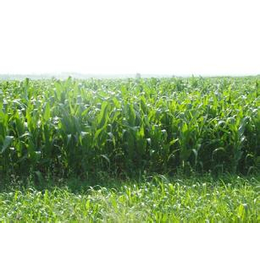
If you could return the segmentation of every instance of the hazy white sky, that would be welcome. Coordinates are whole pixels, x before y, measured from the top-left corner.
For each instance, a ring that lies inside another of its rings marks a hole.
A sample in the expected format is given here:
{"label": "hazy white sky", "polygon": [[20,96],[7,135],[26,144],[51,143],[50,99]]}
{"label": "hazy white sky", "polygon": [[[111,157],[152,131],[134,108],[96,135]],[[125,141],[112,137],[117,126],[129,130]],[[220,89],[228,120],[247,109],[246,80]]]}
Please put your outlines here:
{"label": "hazy white sky", "polygon": [[171,74],[177,75],[194,74],[206,75],[211,74],[260,74],[260,0],[168,0],[148,1],[138,0],[0,0],[0,74],[9,73],[49,73],[70,72],[120,74],[128,73]]}

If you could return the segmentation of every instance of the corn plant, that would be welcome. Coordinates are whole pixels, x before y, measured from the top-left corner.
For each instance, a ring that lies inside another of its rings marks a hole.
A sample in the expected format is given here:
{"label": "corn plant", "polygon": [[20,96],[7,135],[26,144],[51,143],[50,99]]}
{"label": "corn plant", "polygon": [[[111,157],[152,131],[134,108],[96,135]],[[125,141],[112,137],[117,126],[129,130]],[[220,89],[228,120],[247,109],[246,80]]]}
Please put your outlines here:
{"label": "corn plant", "polygon": [[108,175],[125,173],[134,174],[144,171],[166,173],[173,173],[180,168],[185,171],[193,170],[218,172],[223,171],[247,173],[260,170],[260,98],[259,77],[239,78],[178,78],[105,79],[101,80],[97,79],[78,80],[70,78],[63,81],[54,79],[46,80],[0,81],[0,174],[2,179],[14,176],[23,178],[32,175],[63,177],[73,174],[81,175],[88,174],[95,176],[99,171],[105,171]]}

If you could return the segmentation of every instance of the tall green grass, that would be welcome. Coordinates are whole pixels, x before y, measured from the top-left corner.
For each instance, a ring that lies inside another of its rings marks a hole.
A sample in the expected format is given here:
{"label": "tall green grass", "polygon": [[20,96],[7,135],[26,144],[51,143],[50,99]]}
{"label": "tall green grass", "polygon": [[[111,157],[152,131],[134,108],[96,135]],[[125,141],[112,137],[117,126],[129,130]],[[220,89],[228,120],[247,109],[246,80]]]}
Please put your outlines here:
{"label": "tall green grass", "polygon": [[179,168],[188,173],[193,170],[201,172],[209,171],[216,172],[248,173],[260,171],[260,78],[186,78],[165,78],[101,80],[97,79],[79,80],[69,78],[65,81],[55,80],[0,81],[0,178],[22,178],[32,174],[38,178],[53,177],[66,177],[71,174],[82,175],[94,175],[100,171],[104,171],[109,175],[127,173],[132,176],[146,171],[172,174]]}

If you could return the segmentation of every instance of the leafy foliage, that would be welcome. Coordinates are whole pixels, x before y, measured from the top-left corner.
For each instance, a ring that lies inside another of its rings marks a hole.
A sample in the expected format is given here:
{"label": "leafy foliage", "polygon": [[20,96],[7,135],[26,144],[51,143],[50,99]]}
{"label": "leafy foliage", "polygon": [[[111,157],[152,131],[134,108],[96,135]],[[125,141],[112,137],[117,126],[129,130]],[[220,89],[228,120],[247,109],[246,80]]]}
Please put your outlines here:
{"label": "leafy foliage", "polygon": [[254,77],[250,78],[191,78],[187,79],[183,78],[165,78],[101,80],[97,79],[79,80],[69,78],[65,81],[55,80],[44,80],[4,81],[0,82],[0,172],[1,178],[10,178],[10,176],[25,177],[29,175],[46,177],[50,172],[53,177],[65,177],[72,173],[77,175],[94,174],[102,170],[111,175],[126,172],[131,176],[146,171],[173,173],[180,167],[187,173],[193,170],[202,171],[245,173],[254,172],[260,170],[260,112],[259,79]]}

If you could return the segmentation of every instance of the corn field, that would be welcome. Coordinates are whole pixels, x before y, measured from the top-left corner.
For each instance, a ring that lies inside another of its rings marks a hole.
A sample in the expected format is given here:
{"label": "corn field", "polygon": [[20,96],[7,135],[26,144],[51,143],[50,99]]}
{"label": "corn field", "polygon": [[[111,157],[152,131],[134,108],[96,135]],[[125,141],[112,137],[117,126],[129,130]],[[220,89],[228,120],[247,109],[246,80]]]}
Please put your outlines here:
{"label": "corn field", "polygon": [[0,177],[5,179],[9,176],[24,177],[31,175],[67,177],[71,174],[82,175],[94,175],[104,171],[108,175],[125,173],[131,175],[150,172],[174,174],[177,170],[203,172],[209,171],[214,172],[248,173],[260,171],[260,78],[174,78],[120,79],[101,80],[97,79],[79,80],[69,78],[64,81],[55,79],[47,80],[0,81]]}

